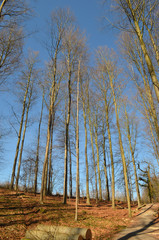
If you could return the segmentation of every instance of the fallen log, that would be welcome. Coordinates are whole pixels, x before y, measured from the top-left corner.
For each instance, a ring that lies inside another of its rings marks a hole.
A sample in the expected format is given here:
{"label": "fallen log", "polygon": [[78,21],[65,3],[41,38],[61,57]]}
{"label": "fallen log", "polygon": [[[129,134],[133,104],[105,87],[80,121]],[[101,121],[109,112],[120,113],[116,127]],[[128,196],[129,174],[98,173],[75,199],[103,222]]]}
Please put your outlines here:
{"label": "fallen log", "polygon": [[44,231],[45,230],[29,230],[31,231],[27,231],[27,232],[24,239],[23,240],[25,239],[36,240],[36,239],[41,240],[83,240],[83,237],[81,235],[77,235],[69,234],[59,233],[55,235],[53,233]]}
{"label": "fallen log", "polygon": [[62,226],[58,226],[46,225],[39,224],[36,228],[32,230],[28,230],[26,233],[25,238],[31,239],[32,240],[36,239],[43,240],[81,240],[91,240],[92,238],[92,234],[90,229],[82,228],[74,228]]}
{"label": "fallen log", "polygon": [[76,235],[80,235],[84,238],[83,239],[91,240],[92,238],[92,234],[90,229],[82,228],[75,228],[64,226],[59,226],[45,225],[39,224],[41,225],[37,225],[37,229],[39,230],[43,230],[54,233],[55,235],[61,233],[71,235],[69,234]]}

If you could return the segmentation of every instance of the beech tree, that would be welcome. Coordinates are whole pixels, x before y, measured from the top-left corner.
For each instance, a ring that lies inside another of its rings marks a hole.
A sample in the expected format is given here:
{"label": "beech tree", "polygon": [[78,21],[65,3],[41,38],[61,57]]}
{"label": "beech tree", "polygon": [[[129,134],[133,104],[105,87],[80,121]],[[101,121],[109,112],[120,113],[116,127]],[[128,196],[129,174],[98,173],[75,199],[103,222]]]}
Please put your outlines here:
{"label": "beech tree", "polygon": [[141,205],[141,199],[140,195],[138,179],[136,166],[135,155],[136,142],[137,136],[137,126],[135,126],[135,121],[133,121],[133,116],[131,119],[127,111],[126,100],[124,102],[124,107],[125,121],[126,133],[128,141],[132,160],[134,171],[135,182],[136,188],[137,197],[138,205],[138,209]]}
{"label": "beech tree", "polygon": [[100,54],[100,56],[105,67],[105,72],[107,75],[107,80],[109,84],[111,92],[112,92],[114,108],[115,108],[116,122],[116,127],[117,125],[119,144],[121,157],[122,159],[123,169],[125,184],[127,200],[128,205],[129,217],[131,217],[131,208],[130,199],[128,182],[127,169],[126,162],[123,145],[121,131],[120,123],[119,118],[119,104],[118,100],[120,91],[120,83],[118,80],[118,76],[120,72],[120,69],[118,69],[116,60],[115,53],[107,48],[103,49],[101,49]]}
{"label": "beech tree", "polygon": [[39,156],[40,140],[41,126],[43,114],[44,102],[44,96],[45,94],[44,87],[42,87],[43,89],[43,94],[42,99],[41,110],[39,122],[38,129],[38,134],[37,143],[36,154],[35,167],[34,184],[34,194],[36,194],[37,190],[37,180],[38,176],[39,162]]}
{"label": "beech tree", "polygon": [[68,165],[68,137],[70,121],[71,112],[72,92],[72,84],[73,77],[77,69],[78,58],[80,57],[83,52],[84,46],[84,37],[83,35],[78,28],[75,27],[75,25],[73,25],[69,27],[65,33],[65,36],[63,40],[63,51],[64,61],[66,69],[67,75],[67,91],[68,97],[67,110],[67,115],[65,125],[65,147],[64,166],[64,186],[63,203],[66,204],[67,200],[67,185]]}
{"label": "beech tree", "polygon": [[101,56],[102,50],[107,51],[102,48],[99,48],[96,52],[96,64],[95,69],[93,73],[93,77],[95,81],[95,84],[99,92],[104,103],[106,122],[106,127],[108,135],[109,147],[110,156],[111,162],[111,174],[112,182],[111,186],[112,196],[112,208],[115,208],[115,184],[114,165],[114,160],[112,143],[111,126],[110,127],[112,111],[111,109],[112,107],[112,94],[110,90],[110,86],[108,81],[107,80],[107,73],[105,67],[105,63],[102,57]]}
{"label": "beech tree", "polygon": [[52,13],[50,25],[50,43],[46,45],[48,50],[51,58],[51,65],[53,70],[52,73],[52,82],[50,90],[50,97],[49,116],[48,121],[47,138],[45,154],[45,158],[43,168],[42,179],[41,188],[40,201],[43,202],[44,195],[46,194],[46,179],[47,175],[46,172],[46,168],[48,163],[49,147],[51,135],[52,123],[55,108],[55,99],[57,88],[57,78],[58,58],[60,53],[62,49],[62,43],[65,32],[69,24],[72,22],[73,18],[69,10],[60,9],[57,11]]}

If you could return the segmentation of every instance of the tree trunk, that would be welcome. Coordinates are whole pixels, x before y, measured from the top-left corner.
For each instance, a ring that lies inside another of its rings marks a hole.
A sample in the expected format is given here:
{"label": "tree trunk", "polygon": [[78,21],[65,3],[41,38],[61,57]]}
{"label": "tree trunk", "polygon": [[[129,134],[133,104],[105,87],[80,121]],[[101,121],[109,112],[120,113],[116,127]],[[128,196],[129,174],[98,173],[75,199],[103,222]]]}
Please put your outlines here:
{"label": "tree trunk", "polygon": [[125,108],[125,113],[127,128],[127,135],[129,143],[130,150],[132,158],[133,165],[135,178],[135,182],[137,195],[138,203],[138,209],[141,205],[141,200],[139,188],[137,173],[136,168],[134,155],[134,151],[132,145],[130,131],[129,122],[128,115],[126,110],[126,106]]}
{"label": "tree trunk", "polygon": [[106,194],[106,200],[109,201],[110,201],[109,187],[108,180],[107,170],[106,161],[105,146],[105,140],[104,129],[104,125],[103,128],[103,132],[102,130],[103,138],[103,156],[104,160],[103,158],[104,162],[104,170],[105,176],[106,188],[106,192],[107,196]]}
{"label": "tree trunk", "polygon": [[89,124],[90,134],[91,140],[92,154],[94,168],[95,178],[95,183],[96,197],[96,204],[98,201],[98,194],[97,179],[96,166],[94,152],[94,148],[93,137],[93,133],[91,120],[90,113],[88,114],[89,118]]}
{"label": "tree trunk", "polygon": [[50,138],[51,129],[52,123],[52,119],[51,108],[50,106],[49,113],[48,125],[47,132],[47,140],[45,154],[45,158],[43,166],[42,177],[41,187],[40,198],[40,202],[43,203],[44,196],[45,194],[44,190],[45,186],[44,184],[45,184],[44,182],[45,178],[45,174],[48,161],[49,148]]}
{"label": "tree trunk", "polygon": [[89,189],[89,176],[88,161],[87,146],[87,128],[86,117],[85,102],[83,91],[82,86],[81,87],[82,102],[83,110],[84,125],[85,133],[85,156],[86,172],[86,190],[87,204],[90,204],[90,200]]}
{"label": "tree trunk", "polygon": [[[69,69],[68,87],[69,99],[68,104],[68,108],[66,124],[65,129],[65,150],[64,167],[64,184],[63,203],[66,204],[67,202],[67,179],[68,175],[67,177],[68,169],[67,171],[68,167],[68,133],[70,120],[71,104],[71,69]],[[68,64],[69,66],[69,63]]]}
{"label": "tree trunk", "polygon": [[51,187],[52,172],[52,154],[53,140],[53,136],[54,122],[55,117],[53,113],[53,117],[51,129],[51,135],[50,144],[49,159],[49,164],[48,179],[48,187],[47,192],[50,196],[52,194]]}
{"label": "tree trunk", "polygon": [[[97,119],[95,121],[95,142],[97,154],[97,163],[98,175],[99,189],[99,201],[102,201],[102,194],[101,181],[100,170],[99,155],[99,151],[98,140],[97,125]],[[96,115],[95,118],[97,118],[97,117]]]}
{"label": "tree trunk", "polygon": [[80,76],[80,62],[79,60],[78,66],[78,70],[77,87],[77,110],[76,127],[76,206],[75,217],[75,221],[79,220],[78,219],[78,210],[79,194],[79,86],[80,78],[79,80]]}
{"label": "tree trunk", "polygon": [[111,170],[112,182],[111,186],[112,190],[112,208],[115,208],[115,184],[114,169],[114,161],[113,156],[112,145],[111,134],[110,130],[109,117],[108,105],[106,97],[105,98],[105,103],[106,119],[106,123],[108,135],[109,145],[110,156],[111,162]]}
{"label": "tree trunk", "polygon": [[70,139],[69,140],[69,197],[72,198],[72,163],[71,152]]}
{"label": "tree trunk", "polygon": [[45,154],[45,158],[43,166],[42,178],[41,187],[40,200],[43,204],[43,199],[45,195],[46,191],[46,186],[47,188],[46,181],[46,174],[45,176],[46,169],[48,162],[49,149],[51,133],[53,117],[55,109],[54,108],[56,87],[56,81],[57,63],[57,57],[58,49],[61,37],[60,35],[59,37],[55,53],[54,58],[54,64],[53,79],[51,88],[50,97],[49,117],[48,120],[47,137],[46,147]]}
{"label": "tree trunk", "polygon": [[38,132],[38,137],[37,146],[36,155],[35,170],[34,186],[34,194],[38,193],[37,192],[37,180],[38,174],[39,158],[39,152],[40,140],[40,136],[41,126],[43,113],[44,101],[44,91],[43,89],[43,93],[42,102],[41,111],[39,123]]}
{"label": "tree trunk", "polygon": [[118,132],[119,142],[120,150],[123,166],[123,170],[124,174],[125,184],[127,200],[129,215],[130,218],[132,215],[131,211],[131,207],[129,191],[128,180],[127,173],[127,169],[125,157],[124,152],[122,140],[121,134],[119,121],[118,110],[116,100],[112,78],[113,77],[109,76],[110,80],[110,83],[111,87],[114,100],[114,104],[116,117],[116,121]]}
{"label": "tree trunk", "polygon": [[151,203],[152,203],[153,197],[153,192],[151,180],[150,173],[150,166],[148,165],[147,175],[148,177],[148,191],[150,202]]}

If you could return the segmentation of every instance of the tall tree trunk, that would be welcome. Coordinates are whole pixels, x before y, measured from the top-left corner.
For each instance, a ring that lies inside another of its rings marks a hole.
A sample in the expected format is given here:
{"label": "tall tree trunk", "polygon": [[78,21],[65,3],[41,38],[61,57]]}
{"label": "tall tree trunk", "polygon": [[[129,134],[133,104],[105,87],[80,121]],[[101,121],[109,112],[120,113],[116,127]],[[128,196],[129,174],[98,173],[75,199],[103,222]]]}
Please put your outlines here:
{"label": "tall tree trunk", "polygon": [[[93,162],[95,177],[95,183],[96,197],[96,204],[98,201],[98,194],[97,179],[96,166],[95,159],[94,150],[93,135],[92,125],[90,113],[90,110],[88,110],[89,123],[89,127],[91,140],[92,154]],[[88,107],[89,109],[89,105],[88,103]]]}
{"label": "tall tree trunk", "polygon": [[44,193],[45,189],[44,190],[45,186],[44,184],[46,169],[48,161],[49,148],[50,138],[51,129],[52,123],[52,118],[51,109],[49,109],[49,117],[48,121],[47,136],[47,140],[45,154],[45,158],[43,166],[42,177],[41,189],[40,198],[40,202],[43,203],[44,195],[45,197],[45,191]]}
{"label": "tall tree trunk", "polygon": [[45,157],[43,167],[42,178],[41,187],[40,198],[40,202],[44,203],[43,202],[43,199],[45,195],[46,191],[46,186],[47,188],[46,182],[46,178],[45,172],[46,174],[46,169],[48,162],[49,149],[51,133],[52,126],[52,122],[55,109],[54,109],[56,88],[56,81],[57,63],[57,57],[58,49],[60,42],[61,36],[59,36],[59,37],[55,53],[54,58],[54,65],[53,78],[50,95],[50,99],[49,116],[48,120],[47,137],[46,148],[45,153]]}
{"label": "tall tree trunk", "polygon": [[103,137],[103,156],[104,160],[103,158],[104,162],[104,170],[105,176],[106,188],[106,192],[107,196],[106,194],[106,200],[109,201],[110,201],[109,186],[108,180],[107,167],[106,161],[105,146],[105,141],[104,126],[104,121],[103,123],[103,127],[102,131]]}
{"label": "tall tree trunk", "polygon": [[86,110],[84,95],[83,90],[81,85],[82,104],[83,108],[84,127],[85,131],[85,156],[86,172],[86,190],[87,204],[90,204],[90,200],[89,189],[89,174],[88,161],[87,146],[87,130],[86,115]]}
{"label": "tall tree trunk", "polygon": [[112,208],[115,208],[115,183],[114,168],[114,163],[113,154],[112,145],[111,134],[110,130],[109,117],[108,105],[106,97],[105,98],[105,103],[106,119],[106,123],[108,135],[109,145],[110,156],[111,162],[111,170],[112,182],[111,186],[112,190]]}
{"label": "tall tree trunk", "polygon": [[102,194],[101,181],[100,170],[99,155],[99,151],[98,140],[97,125],[97,115],[94,117],[96,118],[95,121],[95,141],[97,156],[97,162],[98,176],[99,190],[99,201],[102,201]]}
{"label": "tall tree trunk", "polygon": [[71,151],[70,138],[69,140],[69,197],[72,198],[72,162]]}
{"label": "tall tree trunk", "polygon": [[150,202],[151,204],[152,202],[153,196],[153,192],[151,180],[150,173],[150,166],[148,165],[147,175],[148,177],[148,191]]}
{"label": "tall tree trunk", "polygon": [[[68,86],[68,92],[69,96],[68,105],[67,117],[65,129],[65,150],[64,167],[64,182],[63,199],[63,203],[66,204],[67,202],[67,185],[68,169],[68,135],[70,119],[71,105],[71,69],[69,69]],[[68,64],[69,66],[69,63]]]}
{"label": "tall tree trunk", "polygon": [[52,172],[52,154],[53,140],[53,134],[54,124],[55,114],[53,114],[53,117],[51,129],[51,135],[50,144],[49,159],[49,164],[48,179],[48,187],[47,192],[50,196],[52,194],[51,190],[51,186]]}
{"label": "tall tree trunk", "polygon": [[130,217],[132,216],[131,209],[131,205],[129,191],[128,181],[127,172],[126,160],[125,159],[124,150],[122,140],[120,128],[118,112],[117,104],[115,95],[114,88],[112,80],[112,76],[109,75],[111,90],[112,88],[112,92],[114,100],[114,104],[116,117],[116,121],[118,132],[119,142],[120,150],[123,166],[123,170],[124,174],[125,184],[127,200],[129,216]]}
{"label": "tall tree trunk", "polygon": [[77,110],[76,127],[76,206],[75,217],[75,221],[79,220],[78,219],[78,210],[79,194],[79,84],[80,80],[79,82],[80,76],[80,62],[79,60],[78,66],[78,70],[77,87]]}
{"label": "tall tree trunk", "polygon": [[[49,145],[49,149],[47,162],[45,168],[44,182],[44,191],[43,189],[44,193],[44,196],[48,195],[47,194],[47,189],[48,175],[48,163],[49,157],[50,147],[50,143]],[[51,135],[51,133],[49,134]],[[49,137],[51,138],[51,136]],[[52,126],[51,125],[51,127],[52,127]]]}
{"label": "tall tree trunk", "polygon": [[28,119],[28,115],[30,107],[32,94],[33,88],[33,81],[32,84],[30,91],[31,91],[29,97],[29,102],[28,102],[26,114],[25,119],[25,123],[23,133],[22,141],[21,146],[19,159],[18,166],[16,181],[15,189],[17,192],[18,188],[18,185],[20,173],[20,169],[21,165],[22,157],[23,150],[25,137],[26,130]]}
{"label": "tall tree trunk", "polygon": [[141,200],[139,188],[137,173],[136,168],[134,155],[134,151],[132,145],[131,137],[130,133],[130,129],[128,115],[126,110],[126,106],[125,109],[125,115],[126,119],[127,131],[127,135],[129,143],[130,150],[133,164],[135,178],[135,182],[137,195],[138,205],[138,209],[141,205]]}
{"label": "tall tree trunk", "polygon": [[37,146],[36,155],[35,170],[34,185],[34,194],[38,193],[37,192],[37,180],[38,174],[39,158],[39,152],[40,140],[40,136],[41,126],[43,113],[44,101],[44,89],[43,91],[42,104],[41,108],[41,112],[39,121],[38,132],[38,137]]}
{"label": "tall tree trunk", "polygon": [[32,65],[29,72],[28,79],[28,80],[25,93],[23,103],[23,107],[21,119],[19,131],[18,135],[18,139],[17,143],[15,156],[14,161],[12,172],[11,182],[10,187],[10,189],[13,189],[14,183],[15,173],[17,161],[18,156],[19,152],[19,149],[21,137],[23,124],[24,117],[26,105],[26,100],[27,96],[30,83],[32,73],[33,65]]}

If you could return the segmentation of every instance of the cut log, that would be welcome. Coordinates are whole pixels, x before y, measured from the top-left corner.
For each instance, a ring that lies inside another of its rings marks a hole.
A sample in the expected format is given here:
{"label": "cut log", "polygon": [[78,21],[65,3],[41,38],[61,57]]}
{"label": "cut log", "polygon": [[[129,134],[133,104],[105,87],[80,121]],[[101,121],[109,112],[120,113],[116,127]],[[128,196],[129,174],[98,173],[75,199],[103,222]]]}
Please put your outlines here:
{"label": "cut log", "polygon": [[29,230],[31,231],[27,231],[25,236],[27,239],[34,240],[38,240],[36,239],[41,240],[83,240],[83,237],[80,235],[79,234],[77,235],[60,233],[56,233],[56,234],[42,230]]}
{"label": "cut log", "polygon": [[53,233],[55,236],[59,234],[60,233],[70,235],[80,235],[84,238],[82,239],[91,240],[92,238],[92,234],[90,229],[82,228],[75,228],[63,226],[59,226],[45,225],[39,224],[41,225],[37,225],[37,230],[42,230]]}
{"label": "cut log", "polygon": [[90,229],[82,228],[75,228],[59,226],[45,225],[39,224],[41,225],[37,225],[37,227],[33,230],[28,230],[26,233],[25,238],[33,240],[37,239],[42,240],[81,240],[91,240],[92,238],[92,234]]}

